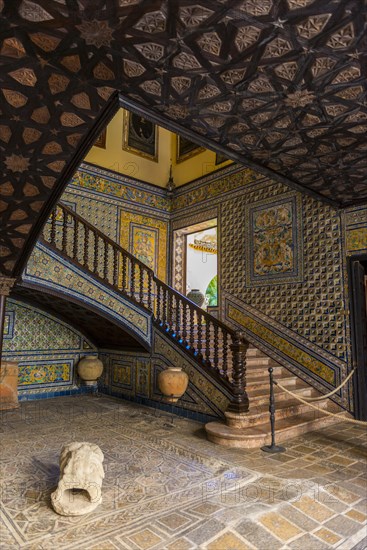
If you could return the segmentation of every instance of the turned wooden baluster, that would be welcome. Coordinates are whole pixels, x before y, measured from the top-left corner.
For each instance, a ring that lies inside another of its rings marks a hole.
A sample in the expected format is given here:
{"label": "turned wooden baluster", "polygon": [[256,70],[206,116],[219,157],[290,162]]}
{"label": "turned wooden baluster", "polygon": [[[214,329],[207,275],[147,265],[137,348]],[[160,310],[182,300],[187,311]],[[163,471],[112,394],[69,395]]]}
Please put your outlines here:
{"label": "turned wooden baluster", "polygon": [[162,288],[163,296],[163,303],[162,305],[163,309],[162,322],[162,326],[166,327],[167,325],[167,290],[164,288]]}
{"label": "turned wooden baluster", "polygon": [[84,225],[84,245],[83,264],[87,267],[88,267],[89,259],[89,232],[88,228]]}
{"label": "turned wooden baluster", "polygon": [[221,327],[222,339],[223,360],[222,365],[222,373],[228,380],[228,335],[227,331],[223,330]]}
{"label": "turned wooden baluster", "polygon": [[72,257],[74,260],[77,259],[78,253],[78,247],[79,227],[79,223],[77,219],[75,219],[74,224],[73,246]]}
{"label": "turned wooden baluster", "polygon": [[130,296],[133,298],[135,298],[135,270],[136,262],[132,259],[130,259]]}
{"label": "turned wooden baluster", "polygon": [[148,274],[148,278],[147,297],[147,305],[148,309],[152,311],[152,305],[153,307],[152,298],[152,290],[153,276],[152,272],[149,271]]}
{"label": "turned wooden baluster", "polygon": [[115,247],[113,250],[113,286],[117,288],[118,286],[118,251]]}
{"label": "turned wooden baluster", "polygon": [[64,210],[62,210],[63,214],[62,233],[62,252],[65,253],[67,252],[67,240],[68,236],[67,227],[67,212]]}
{"label": "turned wooden baluster", "polygon": [[155,317],[157,321],[161,324],[162,324],[161,315],[162,315],[161,310],[161,303],[162,305],[161,298],[161,286],[157,280],[156,285],[156,315]]}
{"label": "turned wooden baluster", "polygon": [[194,321],[195,319],[195,312],[193,306],[189,305],[190,315],[190,347],[193,351],[194,350],[195,342],[194,343],[195,337],[194,333],[195,327]]}
{"label": "turned wooden baluster", "polygon": [[219,366],[218,364],[219,360],[218,351],[218,339],[219,341],[218,334],[218,326],[215,322],[214,324],[214,333],[213,337],[214,353],[213,362],[214,360],[214,368],[217,370],[219,370]]}
{"label": "turned wooden baluster", "polygon": [[210,340],[211,340],[210,336],[211,336],[210,332],[211,322],[208,318],[206,318],[206,322],[205,341],[205,362],[207,366],[211,366],[211,362],[210,358],[211,352]]}
{"label": "turned wooden baluster", "polygon": [[104,241],[104,257],[103,255],[104,267],[103,274],[105,281],[109,282],[109,275],[108,270],[109,272],[108,265],[109,249],[108,242],[106,241]]}
{"label": "turned wooden baluster", "polygon": [[176,316],[175,327],[176,339],[179,340],[180,340],[181,329],[180,314],[181,309],[180,308],[181,301],[177,295],[175,296],[176,306]]}
{"label": "turned wooden baluster", "polygon": [[187,305],[183,300],[182,305],[182,341],[186,346],[187,342]]}
{"label": "turned wooden baluster", "polygon": [[125,254],[122,254],[122,291],[127,293],[127,259]]}
{"label": "turned wooden baluster", "polygon": [[99,243],[99,239],[98,235],[94,232],[94,255],[93,268],[93,272],[96,274],[98,274],[98,257]]}
{"label": "turned wooden baluster", "polygon": [[197,357],[201,359],[202,359],[203,355],[202,354],[202,314],[199,312],[197,312]]}
{"label": "turned wooden baluster", "polygon": [[55,208],[52,212],[51,216],[51,220],[50,239],[50,244],[54,245],[55,247],[56,235],[56,224],[57,208]]}
{"label": "turned wooden baluster", "polygon": [[143,267],[139,264],[138,263],[139,269],[139,300],[140,304],[143,304],[144,298],[144,271]]}
{"label": "turned wooden baluster", "polygon": [[168,290],[168,325],[171,332],[174,332],[174,326],[173,328],[174,322],[174,311],[173,300],[173,296]]}
{"label": "turned wooden baluster", "polygon": [[241,413],[249,412],[249,400],[246,391],[246,354],[249,344],[245,339],[245,334],[241,331],[236,331],[234,340],[231,346],[233,357],[232,384],[234,396],[227,410],[232,412]]}

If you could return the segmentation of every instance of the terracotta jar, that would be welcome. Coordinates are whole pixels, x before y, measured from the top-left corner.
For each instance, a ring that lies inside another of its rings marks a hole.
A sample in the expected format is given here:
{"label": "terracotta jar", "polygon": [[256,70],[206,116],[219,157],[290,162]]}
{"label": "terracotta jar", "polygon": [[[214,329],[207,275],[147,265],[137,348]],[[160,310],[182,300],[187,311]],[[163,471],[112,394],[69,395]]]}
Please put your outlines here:
{"label": "terracotta jar", "polygon": [[18,400],[18,363],[9,361],[2,361],[0,365],[0,410],[5,410],[17,408],[19,407]]}
{"label": "terracotta jar", "polygon": [[97,379],[102,375],[103,369],[103,364],[97,355],[90,355],[86,356],[79,361],[77,369],[79,377],[82,379],[85,385],[97,385]]}
{"label": "terracotta jar", "polygon": [[183,371],[180,367],[170,367],[165,370],[161,371],[158,375],[158,385],[160,390],[165,397],[165,401],[171,403],[177,402],[180,397],[184,394],[187,388],[189,380],[187,373]]}

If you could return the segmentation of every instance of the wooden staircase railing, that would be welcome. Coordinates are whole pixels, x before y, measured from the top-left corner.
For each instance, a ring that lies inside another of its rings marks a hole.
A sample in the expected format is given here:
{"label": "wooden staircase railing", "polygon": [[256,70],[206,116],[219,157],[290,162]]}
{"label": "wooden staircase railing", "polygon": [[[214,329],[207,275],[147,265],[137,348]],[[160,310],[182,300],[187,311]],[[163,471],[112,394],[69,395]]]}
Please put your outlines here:
{"label": "wooden staircase railing", "polygon": [[248,412],[249,405],[246,389],[246,352],[249,345],[241,331],[234,331],[219,320],[203,310],[187,298],[157,278],[150,268],[101,232],[83,218],[64,205],[59,203],[53,211],[48,222],[45,226],[40,240],[80,267],[84,269],[103,282],[152,313],[154,324],[177,343],[230,391],[232,399],[229,409],[233,412]]}

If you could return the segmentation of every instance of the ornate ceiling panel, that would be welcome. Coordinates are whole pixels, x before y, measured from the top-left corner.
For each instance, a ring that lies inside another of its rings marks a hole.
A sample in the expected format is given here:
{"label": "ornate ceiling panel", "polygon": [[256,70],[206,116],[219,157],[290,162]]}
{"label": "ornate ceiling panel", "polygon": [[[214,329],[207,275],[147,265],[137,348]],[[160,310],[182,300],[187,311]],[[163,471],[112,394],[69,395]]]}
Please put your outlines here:
{"label": "ornate ceiling panel", "polygon": [[62,184],[70,160],[115,90],[149,111],[192,131],[208,140],[207,145],[219,144],[226,149],[228,155],[252,164],[344,205],[367,199],[366,166],[367,162],[366,41],[366,6],[364,0],[204,0],[175,2],[159,0],[0,0],[0,142],[1,152],[0,209],[2,220],[0,251],[0,272],[11,273],[20,269],[20,253],[34,236],[37,219],[45,215]]}

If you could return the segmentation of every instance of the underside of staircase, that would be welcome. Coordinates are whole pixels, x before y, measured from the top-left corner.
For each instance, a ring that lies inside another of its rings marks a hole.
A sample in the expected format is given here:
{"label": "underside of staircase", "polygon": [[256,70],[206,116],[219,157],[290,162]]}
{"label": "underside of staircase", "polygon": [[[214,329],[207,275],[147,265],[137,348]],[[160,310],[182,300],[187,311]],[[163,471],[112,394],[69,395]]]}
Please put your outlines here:
{"label": "underside of staircase", "polygon": [[[269,392],[270,386],[268,368],[273,367],[274,380],[302,398],[322,396],[319,392],[298,377],[254,347],[250,347],[247,352],[246,364],[247,376],[247,392],[250,404],[249,412],[243,414],[225,413],[227,423],[217,422],[210,422],[205,427],[208,439],[214,443],[229,447],[250,448],[255,448],[270,444],[271,440],[271,433],[269,411]],[[342,421],[346,413],[337,405],[329,399],[311,403],[319,409],[316,410],[307,405],[302,403],[279,388],[275,385],[274,390],[276,407],[275,422],[276,443],[283,442],[307,432],[316,430],[335,423]],[[336,416],[328,416],[325,411],[338,415]]]}

